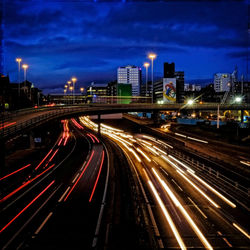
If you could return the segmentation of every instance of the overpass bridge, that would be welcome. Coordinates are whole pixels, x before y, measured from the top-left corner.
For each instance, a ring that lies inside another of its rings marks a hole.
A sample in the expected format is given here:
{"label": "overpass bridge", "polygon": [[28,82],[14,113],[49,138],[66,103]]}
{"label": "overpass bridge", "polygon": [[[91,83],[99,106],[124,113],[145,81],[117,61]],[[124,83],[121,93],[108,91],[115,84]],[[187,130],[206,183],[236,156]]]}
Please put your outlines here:
{"label": "overpass bridge", "polygon": [[[134,104],[86,104],[66,106],[43,107],[36,109],[34,108],[21,110],[6,114],[1,113],[0,138],[6,139],[22,131],[39,125],[52,119],[56,119],[58,118],[62,119],[73,116],[84,115],[97,114],[99,118],[103,114],[117,113],[138,112],[152,112],[156,114],[161,111],[176,111],[181,112],[185,110],[196,111],[213,111],[217,110],[219,105],[219,109],[223,111],[228,110],[240,110],[242,114],[244,110],[250,111],[250,104],[223,104],[221,105],[216,103],[200,104],[186,105],[188,104],[154,104],[136,103]],[[9,127],[8,124],[12,124]]]}

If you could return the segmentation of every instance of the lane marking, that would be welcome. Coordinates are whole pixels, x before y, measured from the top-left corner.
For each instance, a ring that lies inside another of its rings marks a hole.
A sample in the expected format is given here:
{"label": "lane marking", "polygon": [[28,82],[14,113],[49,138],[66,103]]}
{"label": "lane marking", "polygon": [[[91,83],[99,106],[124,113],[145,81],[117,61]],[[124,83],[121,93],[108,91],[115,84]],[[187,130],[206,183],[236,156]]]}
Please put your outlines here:
{"label": "lane marking", "polygon": [[[222,237],[222,238],[226,243],[229,247],[233,247],[232,246],[229,242],[225,237]],[[219,231],[216,232],[221,236],[222,236],[222,233]]]}
{"label": "lane marking", "polygon": [[182,192],[183,190],[177,183],[174,179],[171,179]]}
{"label": "lane marking", "polygon": [[195,204],[193,200],[189,197],[188,198],[191,202],[201,214],[206,220],[207,218],[207,217],[198,206],[198,205]]}
{"label": "lane marking", "polygon": [[54,213],[52,212],[51,211],[42,223],[35,232],[35,235],[38,235],[41,230],[47,222],[52,215]]}
{"label": "lane marking", "polygon": [[80,173],[78,173],[75,177],[73,181],[71,182],[74,183],[75,182]]}
{"label": "lane marking", "polygon": [[169,176],[169,175],[164,168],[161,167],[160,169],[168,176]]}
{"label": "lane marking", "polygon": [[58,201],[59,202],[61,202],[70,188],[70,185],[66,190]]}

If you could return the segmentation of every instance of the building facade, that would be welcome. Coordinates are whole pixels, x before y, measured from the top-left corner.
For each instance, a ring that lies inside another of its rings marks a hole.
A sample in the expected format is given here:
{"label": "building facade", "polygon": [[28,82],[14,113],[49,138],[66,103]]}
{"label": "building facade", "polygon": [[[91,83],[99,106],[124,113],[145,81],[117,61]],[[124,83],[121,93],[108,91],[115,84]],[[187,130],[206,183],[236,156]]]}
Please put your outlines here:
{"label": "building facade", "polygon": [[232,82],[232,78],[230,73],[218,73],[214,74],[214,88],[215,92],[221,92],[230,91],[230,89]]}
{"label": "building facade", "polygon": [[118,68],[117,73],[117,83],[120,84],[131,84],[132,88],[132,96],[138,96],[140,95],[141,81],[141,69],[140,67],[128,65],[129,66],[120,67]]}
{"label": "building facade", "polygon": [[175,71],[175,64],[173,63],[164,63],[164,77],[162,81],[159,81],[154,83],[154,96],[155,102],[162,103],[180,103],[184,102],[184,72],[182,71]]}

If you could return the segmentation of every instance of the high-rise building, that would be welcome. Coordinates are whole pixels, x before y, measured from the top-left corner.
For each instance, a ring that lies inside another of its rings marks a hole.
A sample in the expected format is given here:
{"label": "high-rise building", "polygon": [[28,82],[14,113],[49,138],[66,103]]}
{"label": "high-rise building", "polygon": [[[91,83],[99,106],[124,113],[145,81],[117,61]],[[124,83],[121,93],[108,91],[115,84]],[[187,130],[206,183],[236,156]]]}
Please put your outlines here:
{"label": "high-rise building", "polygon": [[128,65],[129,66],[120,67],[118,68],[117,73],[117,83],[120,84],[131,84],[132,88],[132,96],[138,96],[140,95],[141,79],[141,69],[140,67]]}
{"label": "high-rise building", "polygon": [[164,63],[164,78],[174,78],[175,76],[175,64],[173,63],[169,64],[171,63]]}
{"label": "high-rise building", "polygon": [[164,63],[164,76],[163,81],[160,81],[156,83],[154,83],[154,92],[155,100],[160,102],[167,103],[173,103],[177,102],[178,103],[182,103],[184,100],[184,72],[182,71],[175,71],[175,64],[173,63]]}
{"label": "high-rise building", "polygon": [[232,83],[232,78],[230,73],[217,73],[215,74],[214,75],[214,88],[215,92],[222,92],[229,91]]}

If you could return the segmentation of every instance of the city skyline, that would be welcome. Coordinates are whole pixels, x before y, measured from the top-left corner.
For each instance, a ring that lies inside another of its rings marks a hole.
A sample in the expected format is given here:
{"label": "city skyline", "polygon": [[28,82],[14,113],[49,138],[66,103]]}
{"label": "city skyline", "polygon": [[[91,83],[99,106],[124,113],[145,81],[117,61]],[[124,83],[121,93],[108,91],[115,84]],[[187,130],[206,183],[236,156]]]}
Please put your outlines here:
{"label": "city skyline", "polygon": [[236,64],[239,70],[239,75],[247,73],[247,49],[249,36],[247,32],[247,1],[207,1],[199,3],[193,1],[164,3],[160,2],[154,3],[139,2],[125,3],[118,2],[112,3],[71,2],[67,1],[58,2],[54,1],[25,2],[17,1],[10,3],[5,0],[4,17],[4,40],[5,73],[9,74],[11,81],[16,83],[18,74],[17,70],[16,57],[21,57],[29,66],[27,73],[27,79],[33,82],[46,92],[61,92],[65,83],[73,76],[78,77],[78,83],[87,86],[90,82],[105,83],[116,79],[117,68],[131,64],[142,67],[143,80],[145,75],[144,62],[149,61],[147,57],[150,52],[157,53],[157,58],[154,63],[154,69],[155,79],[163,77],[163,62],[175,62],[177,70],[185,71],[185,80],[198,79],[212,79],[214,73],[221,72],[232,73]]}

